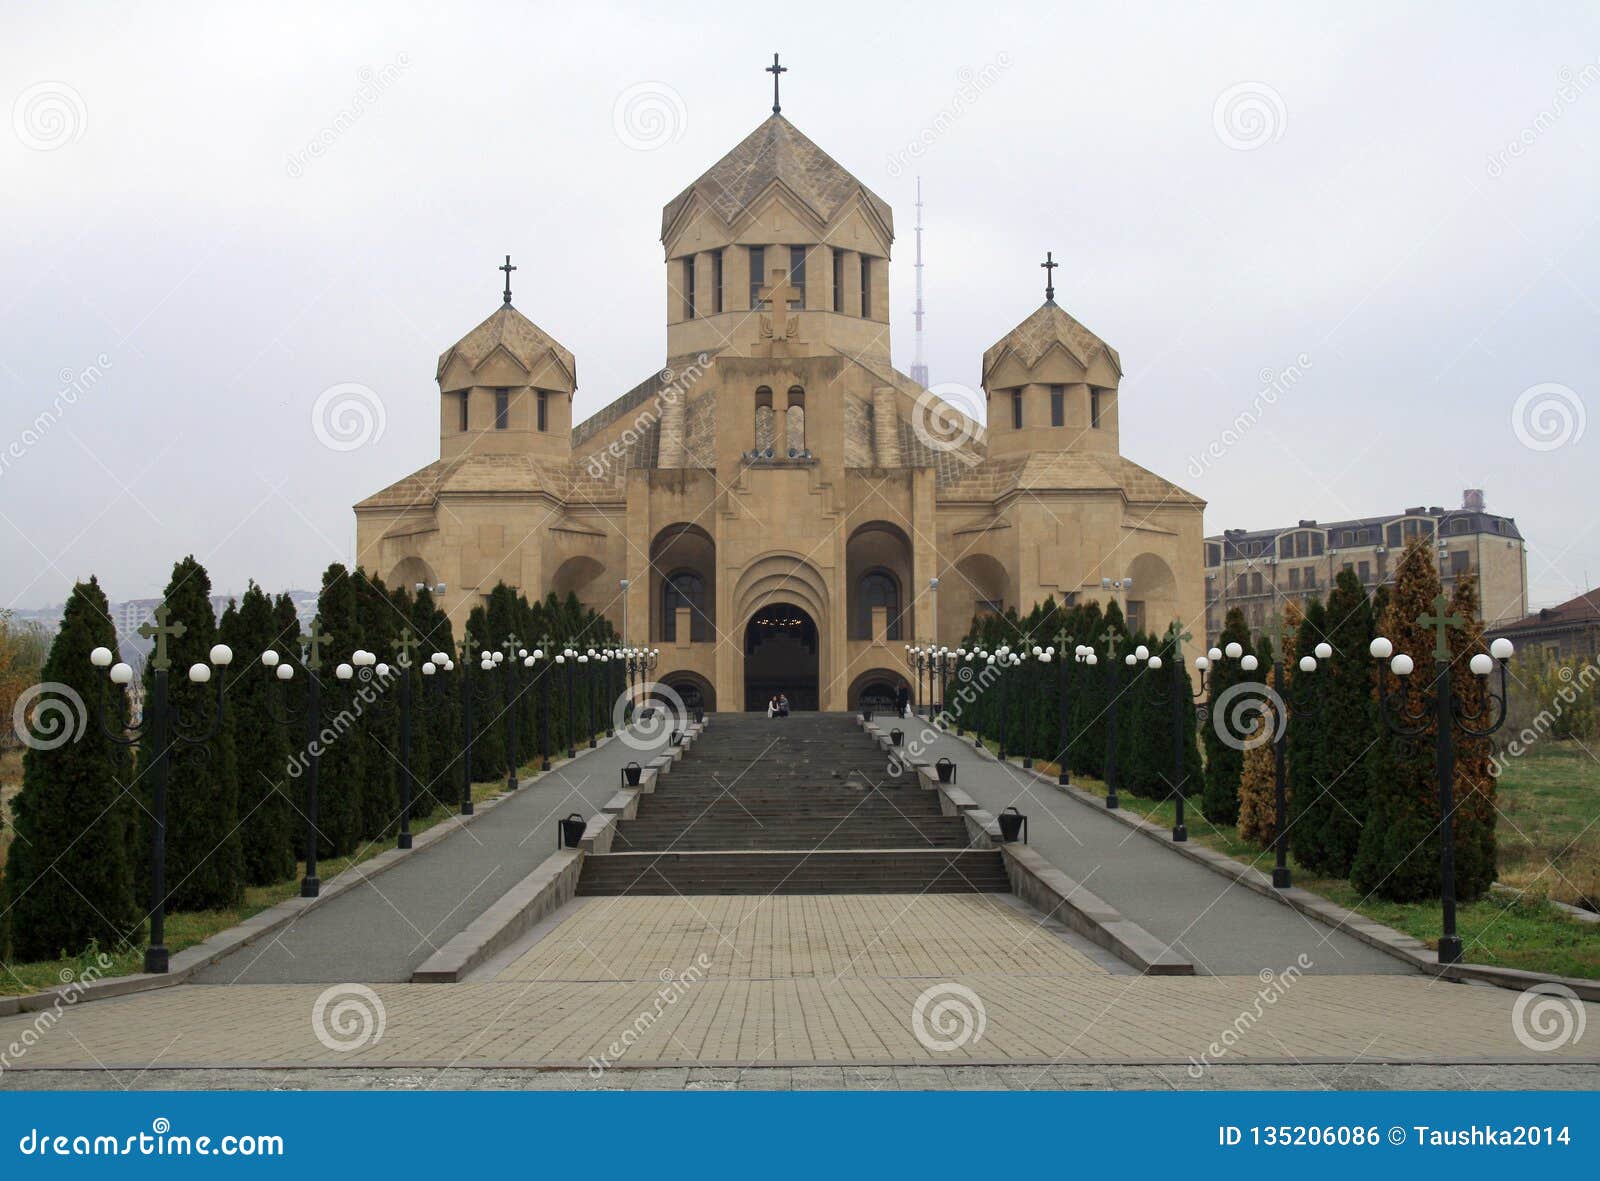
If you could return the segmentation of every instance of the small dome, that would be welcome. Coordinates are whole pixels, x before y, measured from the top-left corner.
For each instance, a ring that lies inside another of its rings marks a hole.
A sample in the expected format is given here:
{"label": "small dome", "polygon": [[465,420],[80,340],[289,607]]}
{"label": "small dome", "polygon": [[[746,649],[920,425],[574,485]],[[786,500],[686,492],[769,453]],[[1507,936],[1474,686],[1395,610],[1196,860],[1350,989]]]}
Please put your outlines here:
{"label": "small dome", "polygon": [[983,354],[983,371],[984,383],[1006,355],[1015,356],[1025,369],[1033,369],[1053,345],[1060,345],[1086,370],[1103,353],[1117,375],[1121,374],[1120,358],[1116,351],[1052,301],[1047,301]]}
{"label": "small dome", "polygon": [[440,355],[435,380],[442,380],[452,360],[461,360],[471,370],[475,370],[502,347],[520,366],[533,374],[547,357],[552,358],[565,372],[572,386],[576,385],[575,361],[572,353],[509,304],[505,304]]}

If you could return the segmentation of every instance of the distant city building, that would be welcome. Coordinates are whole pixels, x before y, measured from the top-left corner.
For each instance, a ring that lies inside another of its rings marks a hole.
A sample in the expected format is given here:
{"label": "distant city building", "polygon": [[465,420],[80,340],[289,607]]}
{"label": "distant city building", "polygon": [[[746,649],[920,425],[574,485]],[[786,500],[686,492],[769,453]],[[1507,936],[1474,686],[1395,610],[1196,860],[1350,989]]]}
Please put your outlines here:
{"label": "distant city building", "polygon": [[1340,570],[1353,570],[1370,590],[1390,581],[1405,547],[1420,535],[1434,540],[1445,593],[1451,592],[1460,573],[1476,574],[1482,619],[1492,627],[1520,620],[1527,612],[1526,546],[1513,518],[1487,513],[1482,490],[1468,489],[1459,508],[1414,507],[1395,514],[1332,522],[1301,520],[1293,526],[1261,530],[1232,529],[1205,539],[1206,632],[1215,637],[1231,607],[1241,607],[1252,629],[1260,629],[1287,599],[1303,604],[1326,595]]}
{"label": "distant city building", "polygon": [[1512,639],[1521,653],[1539,651],[1555,661],[1574,658],[1593,661],[1600,657],[1600,587],[1553,607],[1542,609],[1517,621],[1495,629],[1494,635]]}

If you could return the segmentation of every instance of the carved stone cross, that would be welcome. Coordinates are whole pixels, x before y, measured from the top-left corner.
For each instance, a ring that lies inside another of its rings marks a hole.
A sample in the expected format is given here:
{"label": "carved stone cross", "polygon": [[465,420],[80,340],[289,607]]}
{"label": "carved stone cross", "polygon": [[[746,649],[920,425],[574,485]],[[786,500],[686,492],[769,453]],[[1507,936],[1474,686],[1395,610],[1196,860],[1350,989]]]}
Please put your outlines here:
{"label": "carved stone cross", "polygon": [[422,641],[416,637],[410,627],[402,628],[401,636],[395,646],[398,653],[396,662],[402,669],[409,669],[412,665],[412,652],[422,646]]}
{"label": "carved stone cross", "polygon": [[1460,614],[1445,614],[1450,605],[1450,599],[1441,593],[1433,601],[1433,615],[1425,613],[1418,616],[1416,622],[1421,627],[1434,629],[1436,633],[1434,653],[1435,659],[1448,661],[1451,656],[1448,639],[1448,628],[1463,629],[1467,623]]}

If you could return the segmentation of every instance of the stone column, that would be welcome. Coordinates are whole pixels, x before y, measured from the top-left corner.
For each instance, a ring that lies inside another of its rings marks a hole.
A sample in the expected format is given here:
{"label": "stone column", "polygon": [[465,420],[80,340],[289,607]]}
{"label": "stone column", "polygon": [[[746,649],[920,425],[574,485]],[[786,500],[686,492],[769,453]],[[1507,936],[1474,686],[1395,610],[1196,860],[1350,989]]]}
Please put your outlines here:
{"label": "stone column", "polygon": [[842,302],[843,314],[857,317],[861,315],[860,283],[861,267],[861,255],[854,251],[843,251],[841,278],[843,286],[843,298]]}
{"label": "stone column", "polygon": [[716,314],[715,293],[713,273],[714,254],[710,251],[703,251],[694,256],[695,274],[695,282],[696,318],[703,318]]}
{"label": "stone column", "polygon": [[808,246],[806,257],[806,288],[805,309],[809,311],[831,311],[833,306],[832,281],[833,272],[832,249],[825,244]]}
{"label": "stone column", "polygon": [[[745,246],[731,246],[726,249],[724,256],[724,307],[726,311],[750,311],[748,280],[750,261],[750,249]],[[719,705],[721,690],[719,686]]]}

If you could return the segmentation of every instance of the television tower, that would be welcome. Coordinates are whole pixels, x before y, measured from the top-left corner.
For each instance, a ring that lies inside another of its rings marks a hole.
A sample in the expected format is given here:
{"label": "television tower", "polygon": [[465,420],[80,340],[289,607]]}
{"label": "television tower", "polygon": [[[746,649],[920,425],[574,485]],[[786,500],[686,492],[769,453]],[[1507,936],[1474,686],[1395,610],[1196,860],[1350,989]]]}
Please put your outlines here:
{"label": "television tower", "polygon": [[913,381],[925,389],[929,383],[929,373],[924,357],[924,319],[922,233],[922,204],[920,175],[917,179],[915,208],[917,212],[915,231],[915,350],[910,375]]}

